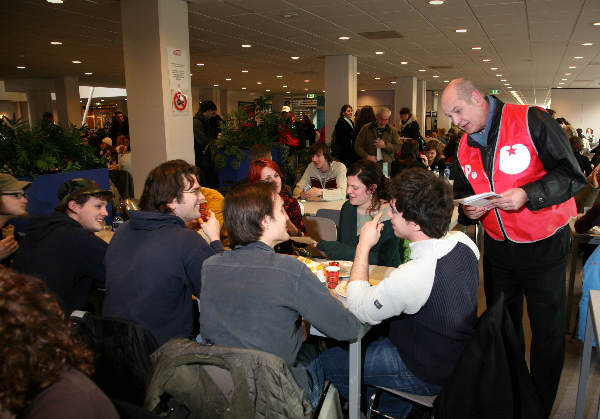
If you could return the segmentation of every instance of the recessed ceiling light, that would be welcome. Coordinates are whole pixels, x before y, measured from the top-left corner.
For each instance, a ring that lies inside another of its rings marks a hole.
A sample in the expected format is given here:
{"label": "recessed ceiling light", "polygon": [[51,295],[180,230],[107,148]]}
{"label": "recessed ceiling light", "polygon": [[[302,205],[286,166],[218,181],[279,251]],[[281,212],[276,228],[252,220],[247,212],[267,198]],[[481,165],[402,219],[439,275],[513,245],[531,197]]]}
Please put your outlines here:
{"label": "recessed ceiling light", "polygon": [[375,80],[379,80],[382,78],[378,77],[374,77]]}
{"label": "recessed ceiling light", "polygon": [[367,90],[363,89],[360,89],[361,92],[365,92]]}
{"label": "recessed ceiling light", "polygon": [[499,80],[502,82],[506,82],[508,80],[504,79]]}
{"label": "recessed ceiling light", "polygon": [[447,80],[442,81],[445,83],[449,83],[451,81]]}
{"label": "recessed ceiling light", "polygon": [[510,86],[510,84],[508,83],[503,84],[506,86]]}
{"label": "recessed ceiling light", "polygon": [[569,72],[568,73],[564,73],[565,76],[569,76],[573,74]]}
{"label": "recessed ceiling light", "polygon": [[594,44],[591,42],[584,42],[586,43],[582,43],[581,46],[591,46]]}
{"label": "recessed ceiling light", "polygon": [[431,77],[435,78],[439,78],[439,75],[434,75]]}
{"label": "recessed ceiling light", "polygon": [[341,36],[337,38],[340,40],[348,40],[351,38],[347,36]]}
{"label": "recessed ceiling light", "polygon": [[384,53],[384,51],[376,51],[375,54],[378,55],[383,55]]}
{"label": "recessed ceiling light", "polygon": [[193,76],[193,74],[191,73],[188,74],[191,76]]}
{"label": "recessed ceiling light", "polygon": [[498,77],[502,77],[502,74],[497,74],[494,76]]}
{"label": "recessed ceiling light", "polygon": [[572,58],[576,59],[582,59],[585,57],[581,56],[576,56]]}
{"label": "recessed ceiling light", "polygon": [[90,72],[86,72],[83,74],[87,75],[91,75],[94,73]]}
{"label": "recessed ceiling light", "polygon": [[573,69],[577,68],[575,67],[577,66],[568,66],[568,68]]}
{"label": "recessed ceiling light", "polygon": [[231,78],[227,78],[224,80],[228,81],[231,81]]}
{"label": "recessed ceiling light", "polygon": [[308,91],[308,88],[304,88],[305,91]]}
{"label": "recessed ceiling light", "polygon": [[562,86],[557,86],[558,89],[562,89]]}
{"label": "recessed ceiling light", "polygon": [[51,41],[50,44],[53,45],[61,45],[64,44],[60,41]]}
{"label": "recessed ceiling light", "polygon": [[297,60],[301,57],[297,56],[291,56],[290,58],[293,60]]}
{"label": "recessed ceiling light", "polygon": [[101,99],[101,102],[104,102],[104,99]]}
{"label": "recessed ceiling light", "polygon": [[241,47],[244,48],[250,48],[253,46],[250,44],[242,44]]}
{"label": "recessed ceiling light", "polygon": [[248,73],[249,70],[245,69],[241,70],[242,73]]}
{"label": "recessed ceiling light", "polygon": [[213,84],[213,87],[219,87],[219,84]]}
{"label": "recessed ceiling light", "polygon": [[56,4],[63,4],[63,0],[45,0],[49,3]]}
{"label": "recessed ceiling light", "polygon": [[485,58],[481,60],[484,62],[489,62],[492,60],[488,58]]}
{"label": "recessed ceiling light", "polygon": [[393,84],[397,84],[397,81],[392,81],[389,83]]}
{"label": "recessed ceiling light", "polygon": [[282,16],[285,18],[293,18],[298,16],[298,14],[293,12],[289,13],[287,13]]}
{"label": "recessed ceiling light", "polygon": [[198,63],[195,65],[199,66],[203,66],[206,64],[202,63]]}
{"label": "recessed ceiling light", "polygon": [[562,82],[559,82],[559,85],[563,85],[566,83]]}
{"label": "recessed ceiling light", "polygon": [[245,87],[240,88],[243,90],[244,90],[248,89]]}
{"label": "recessed ceiling light", "polygon": [[427,70],[425,69],[420,69],[417,71],[421,72],[425,72]]}
{"label": "recessed ceiling light", "polygon": [[440,5],[444,4],[444,0],[429,0],[429,4],[432,5]]}
{"label": "recessed ceiling light", "polygon": [[595,22],[594,21],[593,26],[600,26],[600,22]]}
{"label": "recessed ceiling light", "polygon": [[358,72],[355,74],[359,75],[362,73]]}
{"label": "recessed ceiling light", "polygon": [[560,79],[563,81],[567,81],[569,79],[565,78]]}
{"label": "recessed ceiling light", "polygon": [[26,69],[26,67],[24,66],[18,66],[15,68],[20,69]]}
{"label": "recessed ceiling light", "polygon": [[304,83],[308,83],[311,81],[307,79],[306,80],[305,78]]}
{"label": "recessed ceiling light", "polygon": [[260,81],[255,82],[259,85],[260,85],[263,83]]}
{"label": "recessed ceiling light", "polygon": [[409,63],[405,61],[401,61],[400,64],[403,65],[405,65]]}
{"label": "recessed ceiling light", "polygon": [[72,60],[72,63],[76,64],[80,64],[83,63],[79,60]]}
{"label": "recessed ceiling light", "polygon": [[473,47],[470,49],[475,50],[480,50],[483,48],[481,47]]}
{"label": "recessed ceiling light", "polygon": [[278,78],[282,78],[284,76],[280,75],[275,76]]}
{"label": "recessed ceiling light", "polygon": [[467,31],[467,29],[463,28],[459,29],[456,29],[455,32],[460,33],[466,33]]}
{"label": "recessed ceiling light", "polygon": [[289,86],[285,85],[282,85],[283,88],[287,88]]}
{"label": "recessed ceiling light", "polygon": [[290,91],[286,91],[286,94],[290,94],[291,92]]}
{"label": "recessed ceiling light", "polygon": [[498,67],[492,67],[489,69],[493,71],[498,70]]}
{"label": "recessed ceiling light", "polygon": [[268,92],[272,91],[269,89],[264,90],[267,92]]}
{"label": "recessed ceiling light", "polygon": [[324,90],[321,91],[324,93],[326,93],[326,91]]}

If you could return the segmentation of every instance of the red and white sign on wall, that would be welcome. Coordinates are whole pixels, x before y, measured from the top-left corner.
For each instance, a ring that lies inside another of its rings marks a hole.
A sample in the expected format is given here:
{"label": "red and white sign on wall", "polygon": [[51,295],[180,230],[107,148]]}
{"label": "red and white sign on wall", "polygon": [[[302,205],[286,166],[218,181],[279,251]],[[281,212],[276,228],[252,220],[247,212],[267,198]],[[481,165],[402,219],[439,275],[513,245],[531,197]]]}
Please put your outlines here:
{"label": "red and white sign on wall", "polygon": [[189,58],[186,50],[173,48],[167,48],[168,56],[168,67],[171,97],[171,105],[173,116],[184,116],[191,115],[190,97],[191,89],[191,81],[189,71]]}

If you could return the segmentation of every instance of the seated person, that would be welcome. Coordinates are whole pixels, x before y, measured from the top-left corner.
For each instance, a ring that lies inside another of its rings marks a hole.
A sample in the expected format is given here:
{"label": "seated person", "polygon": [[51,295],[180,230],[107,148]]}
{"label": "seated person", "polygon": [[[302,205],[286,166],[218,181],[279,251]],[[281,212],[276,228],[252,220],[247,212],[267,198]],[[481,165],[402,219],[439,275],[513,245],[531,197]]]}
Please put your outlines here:
{"label": "seated person", "polygon": [[349,200],[344,203],[341,210],[337,241],[321,241],[316,244],[317,249],[322,251],[324,257],[331,259],[354,260],[356,247],[359,241],[359,232],[363,225],[374,218],[378,212],[383,211],[382,219],[383,229],[380,240],[370,251],[369,264],[397,267],[402,261],[399,250],[402,240],[395,236],[387,210],[388,188],[388,179],[383,176],[381,168],[378,164],[365,159],[353,163],[347,173],[348,192]]}
{"label": "seated person", "polygon": [[120,418],[114,406],[105,394],[86,376],[93,371],[93,353],[73,337],[66,317],[54,295],[50,294],[43,282],[36,278],[20,274],[0,266],[0,357],[3,361],[0,365],[0,418],[15,417],[26,419],[65,418],[115,419]]}
{"label": "seated person", "polygon": [[311,145],[309,151],[312,159],[299,182],[298,182],[294,191],[294,197],[299,197],[303,199],[322,199],[326,201],[340,200],[345,199],[346,193],[346,167],[341,163],[337,161],[333,161],[329,146],[325,143],[318,142]]}
{"label": "seated person", "polygon": [[401,152],[400,159],[395,159],[391,165],[391,178],[393,178],[399,173],[405,169],[412,168],[427,168],[426,162],[427,158],[419,153],[419,145],[417,141],[412,139],[406,139],[401,146]]}
{"label": "seated person", "polygon": [[306,232],[300,207],[297,200],[289,195],[287,191],[282,188],[282,182],[283,176],[278,164],[271,160],[261,159],[251,161],[248,179],[249,183],[255,183],[259,181],[271,182],[276,186],[276,192],[282,197],[286,218],[286,228],[290,236],[301,236]]}
{"label": "seated person", "polygon": [[210,245],[196,232],[187,228],[185,223],[200,217],[200,201],[205,198],[196,178],[196,168],[181,160],[173,160],[164,163],[153,169],[147,177],[139,205],[141,209],[132,213],[130,219],[117,230],[106,253],[106,294],[102,315],[136,321],[150,331],[160,345],[174,337],[193,338],[198,334],[194,330],[195,305],[191,295],[199,296],[202,278],[201,270],[204,260],[217,252],[222,252],[223,248],[219,238],[220,228],[213,212],[209,210],[209,220],[200,226],[210,241]]}
{"label": "seated person", "polygon": [[25,192],[32,185],[31,182],[17,180],[13,177],[7,174],[0,174],[0,264],[7,266],[12,262],[12,257],[19,247],[14,232],[14,226],[6,224],[8,221],[13,218],[27,215],[26,206],[28,202]]}
{"label": "seated person", "polygon": [[[390,328],[386,335],[368,344],[364,357],[363,384],[383,386],[422,395],[437,394],[449,377],[471,337],[477,320],[478,258],[479,254],[476,245],[462,233],[446,235],[453,210],[453,190],[448,182],[423,169],[407,169],[392,180],[391,198],[389,211],[395,235],[410,240],[411,260],[389,273],[383,281],[371,288],[368,281],[369,251],[379,241],[383,227],[380,221],[381,213],[363,226],[347,289],[348,309],[362,321],[374,325],[386,320]],[[340,348],[332,348],[321,354],[320,361],[327,379],[347,398],[348,394],[348,350]],[[410,404],[402,399],[381,396],[379,409],[395,418],[404,418],[410,410]]]}
{"label": "seated person", "polygon": [[203,279],[201,301],[200,331],[204,339],[217,345],[266,351],[282,358],[289,366],[296,381],[314,407],[318,401],[322,383],[317,365],[310,362],[307,368],[296,361],[302,344],[302,316],[329,337],[340,340],[350,340],[359,337],[364,331],[360,322],[344,308],[341,302],[335,299],[305,264],[292,257],[276,254],[272,247],[290,238],[286,229],[286,219],[283,201],[271,183],[259,182],[235,187],[225,198],[224,212],[225,222],[234,249],[212,257],[205,261],[202,272]]}
{"label": "seated person", "polygon": [[441,177],[443,175],[446,167],[446,162],[443,156],[443,151],[444,145],[440,142],[436,140],[431,140],[427,142],[424,151],[424,153],[427,159],[427,167],[431,170],[438,173]]}
{"label": "seated person", "polygon": [[94,234],[103,228],[104,219],[108,216],[106,207],[112,196],[112,192],[101,189],[93,180],[79,178],[66,181],[58,189],[59,204],[51,215],[32,218],[26,230],[26,234],[17,253],[13,267],[17,271],[36,276],[45,281],[48,287],[57,297],[65,313],[69,314],[74,310],[86,310],[89,293],[96,288],[104,288],[105,278],[104,258],[108,244]]}

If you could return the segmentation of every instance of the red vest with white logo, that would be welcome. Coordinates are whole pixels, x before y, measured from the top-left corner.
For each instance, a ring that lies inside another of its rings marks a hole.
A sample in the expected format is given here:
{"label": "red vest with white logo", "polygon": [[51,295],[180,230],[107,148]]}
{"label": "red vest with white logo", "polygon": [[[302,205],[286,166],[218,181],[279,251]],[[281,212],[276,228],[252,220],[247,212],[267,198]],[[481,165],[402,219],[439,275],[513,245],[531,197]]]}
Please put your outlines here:
{"label": "red vest with white logo", "polygon": [[[504,106],[494,154],[494,166],[491,180],[485,172],[480,149],[467,145],[467,133],[462,137],[457,155],[460,166],[476,194],[493,191],[499,193],[539,180],[547,173],[538,155],[528,130],[527,119],[528,106],[506,104]],[[560,228],[568,223],[570,217],[577,214],[574,197],[564,202],[532,212],[524,206],[519,211],[507,211],[496,209],[487,213],[481,220],[487,234],[493,239],[504,240],[503,231],[509,240],[520,243],[535,242],[551,236]]]}

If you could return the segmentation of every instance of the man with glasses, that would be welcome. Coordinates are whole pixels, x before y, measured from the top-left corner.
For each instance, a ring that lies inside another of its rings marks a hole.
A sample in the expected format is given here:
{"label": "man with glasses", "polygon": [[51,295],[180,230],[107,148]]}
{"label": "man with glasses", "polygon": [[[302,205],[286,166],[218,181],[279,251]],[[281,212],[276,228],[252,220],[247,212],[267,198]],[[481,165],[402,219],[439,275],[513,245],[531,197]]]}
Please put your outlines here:
{"label": "man with glasses", "polygon": [[112,197],[112,192],[101,189],[93,180],[78,178],[64,182],[58,189],[59,204],[51,215],[32,218],[13,264],[14,269],[23,273],[39,277],[46,282],[50,291],[56,295],[66,315],[77,309],[86,309],[89,293],[95,288],[103,288],[105,271],[103,262],[107,244],[93,233],[102,230],[104,219],[107,215],[106,206]]}
{"label": "man with glasses", "polygon": [[196,168],[182,160],[172,160],[164,163],[152,170],[146,180],[139,206],[140,210],[132,213],[131,218],[116,231],[106,254],[106,295],[102,315],[128,319],[138,322],[152,333],[160,345],[174,337],[193,338],[197,333],[193,296],[199,297],[201,285],[201,271],[204,260],[218,252],[223,252],[220,236],[220,226],[213,212],[209,211],[209,219],[200,226],[210,241],[210,245],[197,232],[186,228],[185,223],[200,218],[200,204],[205,200],[196,176]]}
{"label": "man with glasses", "polygon": [[31,187],[31,182],[21,181],[7,174],[0,174],[0,263],[6,266],[10,264],[10,258],[17,250],[19,246],[15,238],[13,225],[6,225],[8,221],[13,218],[27,215],[26,207],[27,203],[27,197],[24,191]]}
{"label": "man with glasses", "polygon": [[376,162],[387,163],[389,167],[395,155],[400,149],[402,144],[398,132],[389,125],[389,119],[391,115],[391,111],[384,107],[379,109],[376,115],[376,122],[366,124],[360,131],[355,142],[355,151],[361,159],[367,159]]}

